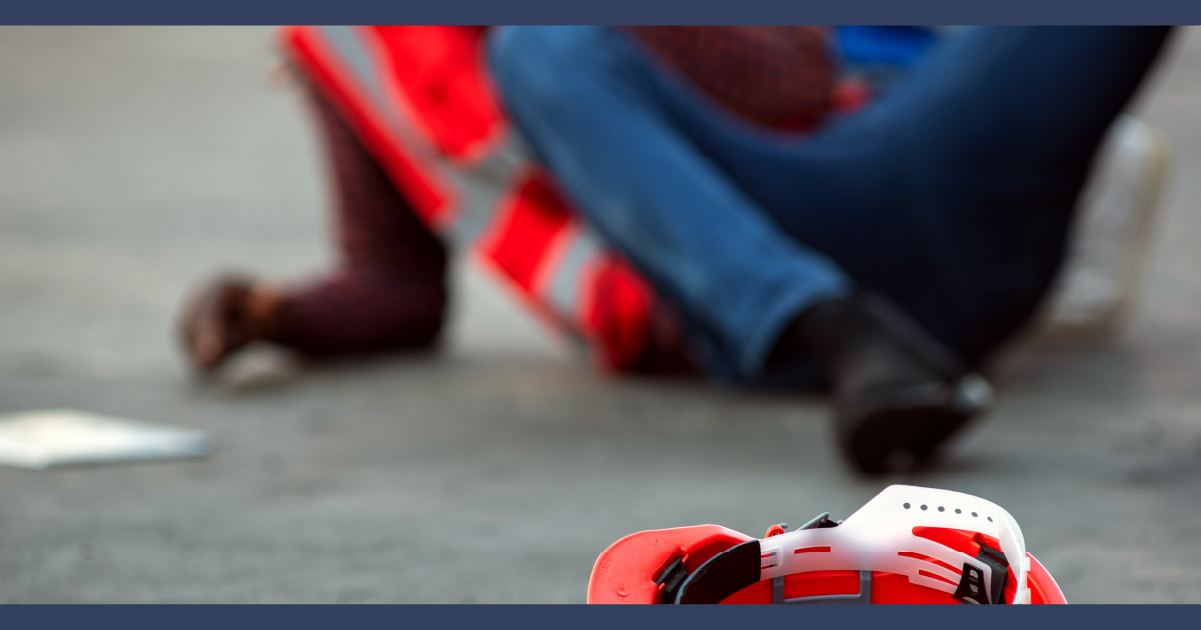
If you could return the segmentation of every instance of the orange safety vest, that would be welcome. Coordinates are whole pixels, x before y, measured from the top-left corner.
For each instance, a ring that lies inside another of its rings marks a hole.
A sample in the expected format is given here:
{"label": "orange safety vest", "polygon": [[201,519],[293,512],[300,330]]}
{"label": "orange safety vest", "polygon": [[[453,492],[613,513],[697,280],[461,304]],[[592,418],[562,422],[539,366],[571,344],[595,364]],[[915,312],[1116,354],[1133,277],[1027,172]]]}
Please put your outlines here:
{"label": "orange safety vest", "polygon": [[544,320],[586,342],[595,363],[613,372],[628,369],[640,358],[649,339],[653,296],[649,285],[622,258],[607,248],[565,201],[547,172],[532,161],[520,138],[507,120],[484,60],[483,28],[455,26],[293,26],[284,28],[281,40],[290,59],[319,92],[332,101],[425,223],[439,235],[504,280]]}

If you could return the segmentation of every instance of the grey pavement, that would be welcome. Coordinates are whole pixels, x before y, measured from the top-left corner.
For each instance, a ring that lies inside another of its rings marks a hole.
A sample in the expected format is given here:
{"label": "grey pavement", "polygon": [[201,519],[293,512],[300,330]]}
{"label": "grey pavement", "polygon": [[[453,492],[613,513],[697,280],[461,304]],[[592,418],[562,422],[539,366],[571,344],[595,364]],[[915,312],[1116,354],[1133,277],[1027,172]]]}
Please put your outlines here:
{"label": "grey pavement", "polygon": [[175,346],[173,318],[188,287],[214,269],[245,269],[288,278],[314,273],[331,261],[320,167],[305,116],[291,92],[267,80],[273,58],[269,28],[1,28],[0,33],[0,412],[62,406],[211,430],[219,439],[216,454],[205,460],[71,468],[37,473],[0,468],[0,602],[582,602],[592,562],[608,544],[633,531],[709,522],[759,536],[770,523],[802,521],[824,510],[843,518],[890,482],[929,485],[977,494],[1005,506],[1022,524],[1029,548],[1051,570],[1072,602],[1201,602],[1201,219],[1201,32],[1184,32],[1136,109],[1170,139],[1176,166],[1137,313],[1122,337],[1108,347],[1081,349],[1028,341],[1017,343],[996,366],[998,409],[964,437],[941,469],[882,480],[855,477],[838,460],[821,398],[729,391],[694,382],[599,377],[567,341],[543,329],[485,276],[460,265],[453,322],[441,354],[305,367],[267,349],[247,356],[219,383],[202,387],[188,377]]}

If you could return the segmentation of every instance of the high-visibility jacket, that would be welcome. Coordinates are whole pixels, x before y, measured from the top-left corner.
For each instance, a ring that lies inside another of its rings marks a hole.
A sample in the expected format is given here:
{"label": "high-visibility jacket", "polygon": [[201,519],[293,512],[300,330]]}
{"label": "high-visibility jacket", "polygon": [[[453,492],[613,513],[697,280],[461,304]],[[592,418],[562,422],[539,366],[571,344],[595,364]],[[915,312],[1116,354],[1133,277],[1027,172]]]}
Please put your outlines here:
{"label": "high-visibility jacket", "polygon": [[631,368],[642,355],[649,338],[653,297],[650,287],[622,258],[607,248],[563,199],[547,172],[534,163],[504,113],[485,65],[482,28],[455,26],[291,26],[282,31],[283,48],[295,66],[319,92],[334,104],[429,228],[494,273],[545,320],[585,342],[596,364],[616,372]]}

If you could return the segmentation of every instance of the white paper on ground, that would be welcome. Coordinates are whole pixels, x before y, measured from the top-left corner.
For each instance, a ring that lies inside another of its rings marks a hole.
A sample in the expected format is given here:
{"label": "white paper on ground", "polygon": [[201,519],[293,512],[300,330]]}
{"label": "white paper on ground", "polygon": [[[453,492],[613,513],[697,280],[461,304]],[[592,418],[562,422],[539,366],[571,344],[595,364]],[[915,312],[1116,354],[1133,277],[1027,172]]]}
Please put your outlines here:
{"label": "white paper on ground", "polygon": [[0,464],[27,469],[43,469],[54,466],[157,459],[201,457],[211,453],[213,440],[208,432],[149,423],[67,409],[29,411],[0,415]]}

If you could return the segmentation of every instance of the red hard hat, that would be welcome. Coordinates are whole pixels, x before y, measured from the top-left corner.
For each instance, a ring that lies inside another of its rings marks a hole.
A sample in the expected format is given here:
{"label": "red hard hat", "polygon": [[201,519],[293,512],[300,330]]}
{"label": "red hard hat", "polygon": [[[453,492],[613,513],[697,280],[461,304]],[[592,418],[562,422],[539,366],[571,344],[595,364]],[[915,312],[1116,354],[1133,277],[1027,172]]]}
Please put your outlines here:
{"label": "red hard hat", "polygon": [[886,489],[844,521],[834,522],[824,513],[797,530],[785,533],[788,525],[773,525],[760,540],[720,526],[708,525],[639,532],[618,540],[598,557],[590,580],[587,603],[720,603],[757,604],[780,603],[1065,604],[1066,600],[1052,577],[1035,558],[1027,553],[1019,525],[1002,507],[976,497],[944,490],[895,485]]}

